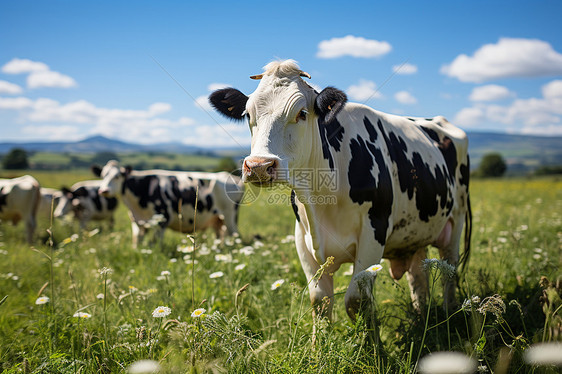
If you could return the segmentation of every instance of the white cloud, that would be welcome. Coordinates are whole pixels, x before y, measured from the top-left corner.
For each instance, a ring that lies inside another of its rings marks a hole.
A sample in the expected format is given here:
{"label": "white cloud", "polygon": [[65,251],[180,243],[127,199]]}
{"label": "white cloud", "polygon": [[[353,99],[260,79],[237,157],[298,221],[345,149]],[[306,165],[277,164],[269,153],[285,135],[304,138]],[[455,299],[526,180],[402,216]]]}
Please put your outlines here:
{"label": "white cloud", "polygon": [[392,68],[393,72],[399,75],[409,75],[417,73],[418,69],[419,68],[415,65],[407,63],[405,63],[401,65],[394,65]]}
{"label": "white cloud", "polygon": [[542,87],[542,93],[544,98],[549,99],[557,99],[562,98],[562,80],[554,80],[547,84]]}
{"label": "white cloud", "polygon": [[[68,129],[90,127],[89,133],[102,134],[109,137],[115,137],[123,139],[133,139],[137,142],[142,143],[177,141],[178,130],[194,124],[193,120],[185,116],[175,120],[159,117],[172,109],[170,104],[160,102],[154,103],[144,110],[113,109],[98,107],[88,101],[82,100],[62,104],[52,99],[44,98],[33,100],[23,97],[16,98],[0,98],[0,109],[18,111],[22,122],[29,123],[27,133],[42,136],[46,133],[50,135],[53,128],[50,124],[55,123],[61,123],[56,128],[62,127]],[[43,123],[46,125],[36,126],[32,123]],[[50,138],[59,136],[53,133]],[[33,129],[41,129],[33,133]],[[68,134],[78,134],[75,131]]]}
{"label": "white cloud", "polygon": [[375,83],[371,81],[361,79],[357,85],[351,85],[346,91],[350,98],[357,101],[364,102],[372,98],[376,98],[380,99],[384,96],[378,91]]}
{"label": "white cloud", "polygon": [[500,38],[496,44],[487,44],[480,47],[471,57],[463,54],[456,57],[453,62],[441,68],[441,73],[458,79],[464,82],[473,82],[478,83],[496,79],[516,77],[531,77],[555,75],[562,74],[562,54],[556,52],[548,42],[535,39],[507,38]]}
{"label": "white cloud", "polygon": [[216,147],[225,146],[236,146],[247,147],[251,142],[251,135],[246,125],[228,123],[227,124],[207,125],[195,127],[194,130],[193,135],[183,140],[184,144],[190,144],[202,146],[212,146]]}
{"label": "white cloud", "polygon": [[80,130],[78,126],[64,125],[53,126],[47,125],[30,125],[22,128],[22,133],[33,136],[35,138],[39,138],[52,141],[75,141],[79,140],[83,138],[79,131]]}
{"label": "white cloud", "polygon": [[530,134],[538,134],[542,135],[551,134],[553,135],[562,133],[562,81],[558,80],[554,80],[542,87],[543,97],[539,98],[518,99],[514,100],[508,105],[504,105],[490,104],[482,102],[476,104],[472,107],[462,109],[456,115],[454,121],[457,125],[475,128],[488,128],[492,125],[495,126],[500,125],[510,129],[516,126],[522,132]]}
{"label": "white cloud", "polygon": [[412,105],[417,103],[417,99],[410,93],[407,91],[398,91],[394,96],[395,99],[402,104],[408,105]]}
{"label": "white cloud", "polygon": [[1,98],[0,96],[0,109],[13,110],[19,110],[31,107],[33,103],[33,101],[29,99],[24,97],[10,98]]}
{"label": "white cloud", "polygon": [[333,38],[329,40],[320,41],[318,48],[317,57],[329,59],[330,58],[336,58],[344,56],[348,56],[364,58],[379,57],[388,53],[392,50],[392,46],[387,42],[367,39],[350,35],[348,35],[342,38]]}
{"label": "white cloud", "polygon": [[[210,104],[208,100],[208,95],[203,95],[196,98],[195,101],[194,105],[198,108],[207,112],[211,112],[214,110]],[[212,83],[207,86],[208,93],[209,92],[210,93],[216,90],[229,87],[230,85],[223,83]]]}
{"label": "white cloud", "polygon": [[478,107],[470,107],[468,108],[463,108],[458,112],[453,120],[454,124],[461,126],[472,127],[482,123],[484,121],[485,117],[484,113],[482,109]]}
{"label": "white cloud", "polygon": [[74,87],[77,85],[74,79],[66,75],[53,71],[42,71],[32,72],[27,78],[27,83],[28,87],[33,89],[37,88],[46,87],[55,88],[53,87],[63,88],[67,88]]}
{"label": "white cloud", "polygon": [[2,72],[8,74],[18,74],[35,72],[42,71],[49,71],[49,66],[41,62],[32,61],[28,59],[22,59],[14,58],[2,67]]}
{"label": "white cloud", "polygon": [[13,95],[20,94],[24,91],[23,90],[19,85],[9,82],[1,80],[0,81],[0,94],[8,94]]}
{"label": "white cloud", "polygon": [[512,97],[514,96],[514,93],[510,91],[506,87],[497,85],[484,85],[486,86],[475,87],[469,97],[470,101],[497,101]]}

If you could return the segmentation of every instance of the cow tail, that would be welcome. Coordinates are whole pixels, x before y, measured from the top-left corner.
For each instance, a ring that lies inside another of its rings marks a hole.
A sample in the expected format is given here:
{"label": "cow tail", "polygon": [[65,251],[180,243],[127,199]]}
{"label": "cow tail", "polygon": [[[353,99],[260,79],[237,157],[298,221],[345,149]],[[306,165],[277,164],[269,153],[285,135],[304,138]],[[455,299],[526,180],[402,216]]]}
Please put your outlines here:
{"label": "cow tail", "polygon": [[464,250],[461,256],[459,261],[458,266],[461,269],[459,274],[463,274],[467,271],[471,250],[472,222],[472,212],[470,199],[470,195],[468,193],[467,198],[467,211],[465,217],[464,245]]}

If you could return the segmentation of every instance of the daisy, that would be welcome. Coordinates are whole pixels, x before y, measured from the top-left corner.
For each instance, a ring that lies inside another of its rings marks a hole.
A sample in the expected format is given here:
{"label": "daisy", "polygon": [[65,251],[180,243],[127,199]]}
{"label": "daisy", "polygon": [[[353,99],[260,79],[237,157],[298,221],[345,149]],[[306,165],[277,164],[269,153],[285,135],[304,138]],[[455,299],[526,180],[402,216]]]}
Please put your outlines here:
{"label": "daisy", "polygon": [[246,264],[240,264],[235,266],[235,270],[238,271],[244,269],[246,266]]}
{"label": "daisy", "polygon": [[84,319],[88,319],[91,318],[91,314],[84,312],[77,312],[72,316],[75,317]]}
{"label": "daisy", "polygon": [[206,311],[206,309],[202,308],[198,308],[192,312],[191,317],[196,318],[202,317]]}
{"label": "daisy", "polygon": [[36,305],[40,305],[48,303],[50,300],[50,298],[46,296],[42,296],[38,298],[37,299],[35,302]]}
{"label": "daisy", "polygon": [[382,265],[378,264],[376,264],[367,268],[365,271],[376,274],[377,273],[383,268]]}
{"label": "daisy", "polygon": [[171,274],[171,272],[167,270],[165,270],[161,272],[161,276],[170,276]]}
{"label": "daisy", "polygon": [[169,315],[171,313],[171,309],[169,307],[163,306],[159,306],[152,312],[152,316],[156,318],[162,318]]}
{"label": "daisy", "polygon": [[271,286],[271,290],[274,290],[280,287],[285,281],[284,279],[278,279],[280,280],[276,280]]}
{"label": "daisy", "polygon": [[100,299],[104,299],[104,297],[105,297],[103,293],[100,293],[96,295],[96,298],[102,300]]}
{"label": "daisy", "polygon": [[208,276],[212,279],[219,278],[225,275],[224,274],[222,271],[217,271],[219,272],[215,272],[209,275],[211,276]]}

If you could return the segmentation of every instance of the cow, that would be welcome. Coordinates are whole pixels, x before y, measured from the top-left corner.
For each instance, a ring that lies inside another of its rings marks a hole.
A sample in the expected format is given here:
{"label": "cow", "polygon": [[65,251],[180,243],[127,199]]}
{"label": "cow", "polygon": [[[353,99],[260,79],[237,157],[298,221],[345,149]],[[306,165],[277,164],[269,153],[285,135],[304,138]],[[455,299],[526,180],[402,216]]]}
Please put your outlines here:
{"label": "cow", "polygon": [[[296,249],[307,280],[314,314],[331,318],[334,290],[332,274],[344,263],[353,262],[353,277],[344,297],[347,314],[354,320],[359,312],[365,315],[372,313],[374,278],[373,265],[379,264],[382,258],[390,259],[390,275],[398,280],[407,272],[414,307],[419,311],[424,304],[428,293],[427,273],[420,266],[426,257],[428,245],[437,246],[442,259],[452,266],[464,265],[470,252],[471,219],[468,189],[469,176],[468,141],[465,133],[440,116],[428,119],[398,116],[381,112],[362,104],[347,102],[347,94],[333,87],[327,87],[318,92],[302,79],[311,77],[292,60],[273,61],[264,67],[264,72],[251,78],[260,80],[258,87],[249,97],[233,87],[215,90],[209,97],[210,104],[221,114],[236,121],[248,120],[251,136],[251,153],[243,161],[243,181],[259,185],[286,184],[292,188],[291,203],[296,217],[295,232]],[[455,276],[444,284],[444,304],[453,306],[457,280]],[[459,262],[459,250],[464,223],[467,223],[464,238],[465,249]],[[318,279],[313,278],[319,271],[323,275]]]}
{"label": "cow", "polygon": [[74,218],[78,220],[82,229],[85,229],[88,222],[92,220],[101,221],[108,221],[112,228],[114,223],[114,214],[118,206],[118,200],[114,197],[106,197],[99,194],[99,190],[102,180],[87,180],[78,182],[72,185],[70,189],[66,187],[61,187],[61,194],[58,204],[54,213],[54,218],[61,218],[71,212],[74,214]]}
{"label": "cow", "polygon": [[36,216],[49,217],[53,214],[62,195],[62,191],[52,188],[40,187],[40,194],[41,198],[37,214]]}
{"label": "cow", "polygon": [[117,161],[111,160],[103,168],[94,165],[92,169],[94,174],[102,178],[99,193],[104,196],[119,196],[128,209],[132,225],[133,248],[137,248],[151,222],[157,222],[161,229],[161,243],[165,227],[185,233],[212,228],[221,239],[226,235],[238,233],[237,221],[239,204],[243,196],[244,186],[239,178],[226,172],[213,173],[158,170],[136,171],[129,167],[120,167]]}
{"label": "cow", "polygon": [[26,239],[30,245],[33,241],[33,237],[36,226],[36,216],[40,201],[40,186],[37,180],[33,177],[29,175],[25,175],[20,177],[11,179],[0,179],[0,220],[12,221],[15,226],[21,220],[25,221],[26,231]]}

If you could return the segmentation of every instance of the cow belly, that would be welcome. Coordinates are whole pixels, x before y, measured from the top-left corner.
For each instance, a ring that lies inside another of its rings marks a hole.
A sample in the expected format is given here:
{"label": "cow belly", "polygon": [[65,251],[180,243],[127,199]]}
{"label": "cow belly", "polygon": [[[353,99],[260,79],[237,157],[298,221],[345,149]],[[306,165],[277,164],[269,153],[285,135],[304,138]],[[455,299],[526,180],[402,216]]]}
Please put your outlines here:
{"label": "cow belly", "polygon": [[447,236],[446,228],[449,222],[447,217],[432,218],[429,222],[416,221],[408,225],[404,225],[405,220],[401,220],[395,225],[392,233],[387,241],[384,252],[383,257],[388,259],[403,258],[411,256],[415,251],[428,245],[437,243],[440,239],[441,243],[447,238],[450,238],[450,230]]}

